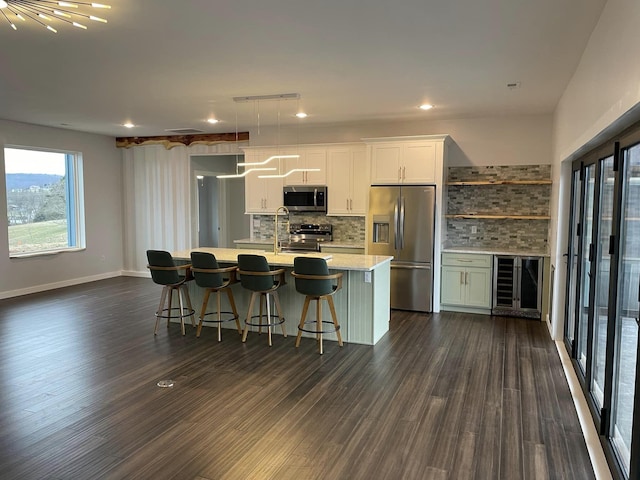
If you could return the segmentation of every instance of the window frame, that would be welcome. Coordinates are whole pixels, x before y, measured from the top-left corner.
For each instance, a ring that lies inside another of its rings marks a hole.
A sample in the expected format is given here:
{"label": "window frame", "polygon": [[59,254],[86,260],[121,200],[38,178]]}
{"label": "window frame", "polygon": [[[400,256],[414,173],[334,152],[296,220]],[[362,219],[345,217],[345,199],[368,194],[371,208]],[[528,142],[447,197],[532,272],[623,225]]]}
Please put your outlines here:
{"label": "window frame", "polygon": [[[6,233],[9,259],[24,258],[51,255],[66,252],[82,251],[86,249],[84,193],[83,158],[81,152],[77,151],[19,145],[15,144],[4,144],[3,149],[3,165],[6,188],[6,158],[5,151],[8,149],[49,153],[65,154],[65,210],[67,222],[67,246],[26,252],[11,252],[9,245],[9,224],[7,220]],[[8,190],[3,198],[8,211]]]}

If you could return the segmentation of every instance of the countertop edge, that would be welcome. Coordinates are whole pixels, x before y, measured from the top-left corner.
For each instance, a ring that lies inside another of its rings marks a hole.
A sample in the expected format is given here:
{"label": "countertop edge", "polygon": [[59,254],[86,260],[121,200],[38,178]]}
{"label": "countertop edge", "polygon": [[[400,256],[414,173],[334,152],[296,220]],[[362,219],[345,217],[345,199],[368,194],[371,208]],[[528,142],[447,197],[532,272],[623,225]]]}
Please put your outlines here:
{"label": "countertop edge", "polygon": [[500,255],[534,256],[535,257],[551,257],[548,252],[531,251],[523,250],[515,250],[495,249],[476,247],[448,247],[441,250],[442,253],[462,253],[477,254]]}

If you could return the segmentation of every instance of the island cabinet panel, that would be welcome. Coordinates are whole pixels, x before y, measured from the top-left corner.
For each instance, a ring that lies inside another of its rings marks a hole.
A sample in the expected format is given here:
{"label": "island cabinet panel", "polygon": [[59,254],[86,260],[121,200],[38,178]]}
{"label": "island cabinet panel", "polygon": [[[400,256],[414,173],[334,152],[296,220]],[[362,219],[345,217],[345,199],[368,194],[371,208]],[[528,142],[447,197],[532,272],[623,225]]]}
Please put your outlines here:
{"label": "island cabinet panel", "polygon": [[[334,299],[342,337],[345,342],[372,345],[379,341],[389,329],[390,311],[390,262],[392,257],[386,256],[352,255],[335,253],[331,255],[319,254],[306,254],[311,257],[318,256],[327,259],[330,273],[343,273],[343,288],[335,294]],[[295,290],[295,279],[290,276],[296,254],[275,254],[268,252],[255,252],[265,256],[270,266],[274,268],[286,268],[286,283],[277,289],[286,322],[284,324],[288,338],[281,340],[290,344],[293,348],[304,303],[305,296]],[[221,266],[237,265],[237,255],[249,251],[240,249],[228,249],[203,247],[193,250],[213,253]],[[234,296],[241,322],[244,325],[251,292],[245,289],[239,283],[232,286]],[[198,312],[205,292],[193,282],[189,282],[188,286],[192,304]],[[191,250],[172,252],[174,258],[186,260],[190,258]],[[330,321],[330,310],[325,303],[322,308],[323,320]],[[315,303],[309,310],[307,319],[315,319]],[[222,311],[229,310],[228,301],[223,294],[222,303]],[[226,322],[222,327],[235,330],[235,322]],[[326,340],[337,340],[335,333],[323,335]],[[315,334],[303,332],[304,337],[315,338]],[[282,335],[280,328],[274,328],[274,334]],[[254,333],[258,329],[252,327]]]}
{"label": "island cabinet panel", "polygon": [[328,150],[327,164],[328,215],[344,215],[365,216],[369,190],[369,168],[366,156],[366,149],[364,145],[356,146],[332,147]]}
{"label": "island cabinet panel", "polygon": [[284,155],[298,155],[300,158],[289,158],[283,159],[282,166],[283,164],[282,174],[286,173],[294,169],[316,169],[319,171],[310,171],[296,172],[284,178],[284,184],[289,186],[306,185],[326,185],[327,181],[327,155],[326,148],[322,147],[298,146],[300,147],[288,147],[280,152]]}
{"label": "island cabinet panel", "polygon": [[371,184],[427,184],[436,183],[437,149],[438,142],[434,141],[421,140],[419,141],[403,141],[384,143],[377,143],[370,145],[370,152],[372,168]]}
{"label": "island cabinet panel", "polygon": [[492,256],[487,254],[447,253],[443,253],[442,258],[441,289],[441,304],[443,310],[482,313],[491,313],[492,264]]}

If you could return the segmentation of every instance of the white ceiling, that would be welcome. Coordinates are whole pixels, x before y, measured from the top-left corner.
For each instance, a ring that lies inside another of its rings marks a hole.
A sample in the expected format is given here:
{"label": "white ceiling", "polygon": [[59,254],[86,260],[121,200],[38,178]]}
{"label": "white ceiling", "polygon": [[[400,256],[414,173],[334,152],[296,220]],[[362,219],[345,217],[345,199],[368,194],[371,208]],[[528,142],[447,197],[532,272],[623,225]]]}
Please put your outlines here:
{"label": "white ceiling", "polygon": [[[328,124],[374,120],[452,118],[552,112],[573,73],[606,0],[400,0],[392,2],[377,0],[326,0],[315,2],[295,0],[181,0],[102,0],[113,8],[100,13],[109,23],[91,23],[86,31],[58,23],[56,35],[29,20],[14,31],[0,15],[0,118],[115,136],[167,135],[166,129],[193,128],[210,133],[229,132],[240,131],[255,127],[259,110],[261,125],[278,124],[294,123],[298,106],[309,114],[306,123]],[[234,103],[232,97],[275,94],[300,93],[300,101]],[[425,113],[416,107],[425,101],[437,107]],[[204,122],[211,114],[222,121],[215,126]],[[140,126],[130,130],[121,126],[127,119]],[[506,88],[509,82],[521,82],[518,89]]]}

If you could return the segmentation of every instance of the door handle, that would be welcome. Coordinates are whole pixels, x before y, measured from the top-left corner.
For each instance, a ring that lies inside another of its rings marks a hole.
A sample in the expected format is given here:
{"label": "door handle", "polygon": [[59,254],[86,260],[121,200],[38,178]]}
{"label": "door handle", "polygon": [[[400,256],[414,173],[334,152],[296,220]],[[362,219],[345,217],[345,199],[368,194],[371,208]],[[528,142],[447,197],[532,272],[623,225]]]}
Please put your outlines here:
{"label": "door handle", "polygon": [[468,277],[469,273],[467,272],[465,272],[465,285],[468,285]]}
{"label": "door handle", "polygon": [[464,272],[460,272],[460,284],[463,285],[464,283]]}
{"label": "door handle", "polygon": [[398,249],[398,203],[396,200],[396,203],[394,207],[394,249]]}
{"label": "door handle", "polygon": [[346,199],[346,209],[349,210],[349,201],[350,200]]}
{"label": "door handle", "polygon": [[406,168],[404,165],[402,168],[402,179],[405,180],[406,178]]}
{"label": "door handle", "polygon": [[398,167],[398,179],[399,181],[402,180],[402,167]]}
{"label": "door handle", "polygon": [[404,248],[404,234],[405,214],[405,201],[404,197],[401,197],[400,221],[400,248]]}
{"label": "door handle", "polygon": [[353,210],[353,200],[351,199],[349,200],[350,204],[350,210]]}

